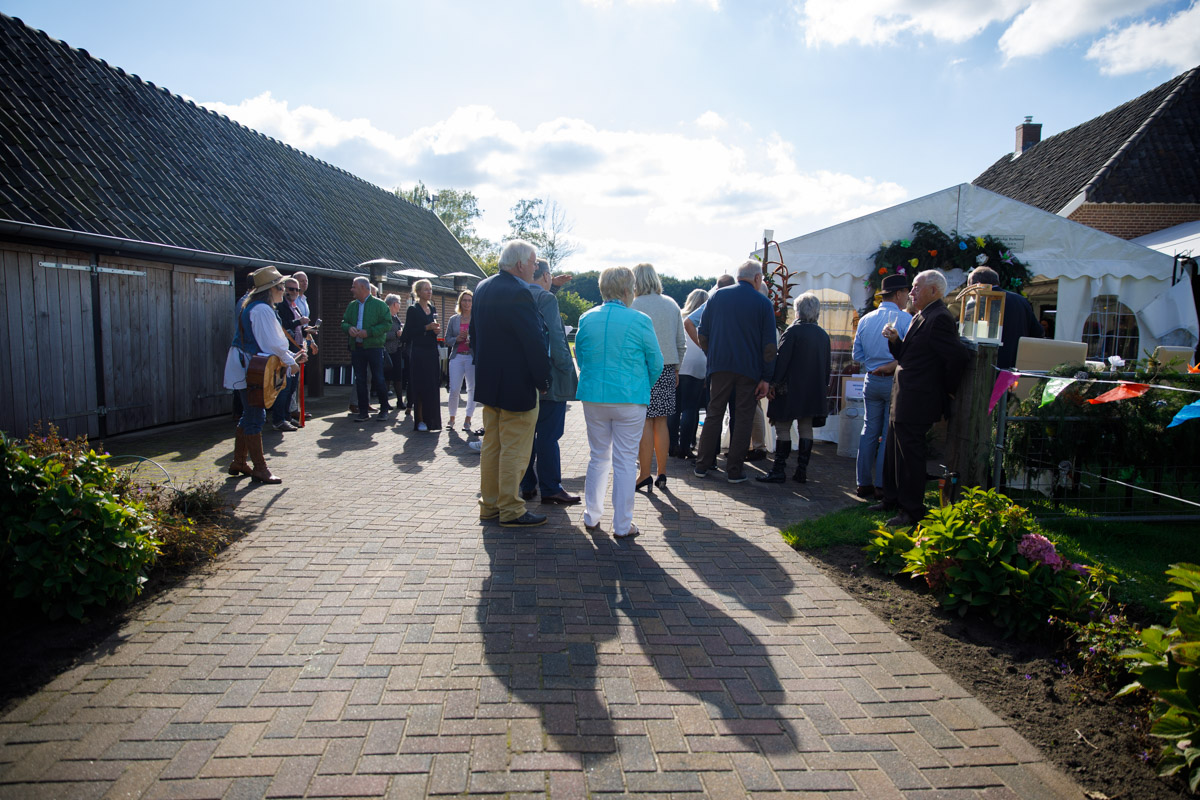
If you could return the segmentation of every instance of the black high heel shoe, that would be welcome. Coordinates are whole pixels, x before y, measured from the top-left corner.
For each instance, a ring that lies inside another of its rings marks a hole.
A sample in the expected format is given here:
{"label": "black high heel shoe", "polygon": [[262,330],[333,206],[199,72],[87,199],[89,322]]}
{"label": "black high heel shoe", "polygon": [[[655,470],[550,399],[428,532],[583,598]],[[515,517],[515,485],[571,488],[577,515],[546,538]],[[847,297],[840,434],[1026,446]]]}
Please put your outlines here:
{"label": "black high heel shoe", "polygon": [[647,476],[644,480],[638,482],[635,487],[635,490],[639,490],[643,488],[647,488],[652,492],[652,484],[653,480],[651,476]]}
{"label": "black high heel shoe", "polygon": [[655,481],[655,486],[661,490],[665,490],[667,483],[667,476],[664,474],[660,474]]}

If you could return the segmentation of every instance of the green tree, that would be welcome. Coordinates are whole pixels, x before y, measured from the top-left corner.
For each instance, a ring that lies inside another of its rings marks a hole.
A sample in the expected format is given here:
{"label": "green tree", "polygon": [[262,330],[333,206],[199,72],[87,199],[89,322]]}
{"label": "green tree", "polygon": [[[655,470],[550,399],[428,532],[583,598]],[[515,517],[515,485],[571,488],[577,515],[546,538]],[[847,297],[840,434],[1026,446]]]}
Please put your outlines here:
{"label": "green tree", "polygon": [[518,200],[510,209],[509,232],[505,239],[524,239],[537,247],[540,256],[549,262],[551,269],[555,269],[578,250],[578,244],[570,239],[569,235],[574,225],[557,201],[534,198]]}
{"label": "green tree", "polygon": [[560,289],[556,296],[559,308],[564,324],[577,328],[580,316],[595,305],[572,291]]}
{"label": "green tree", "polygon": [[431,208],[443,223],[481,268],[488,259],[488,253],[496,247],[491,241],[477,235],[474,224],[482,215],[476,196],[471,191],[444,188],[433,194],[421,180],[410,189],[406,190],[397,187],[394,194],[419,207]]}
{"label": "green tree", "polygon": [[659,274],[663,285],[663,293],[673,298],[682,309],[687,297],[694,290],[698,288],[707,290],[711,288],[714,281],[710,278],[698,276],[690,279],[680,279],[667,275]]}
{"label": "green tree", "polygon": [[602,299],[598,287],[599,271],[591,270],[580,273],[575,273],[571,279],[560,288],[560,292],[570,292],[575,294],[593,305],[601,303]]}

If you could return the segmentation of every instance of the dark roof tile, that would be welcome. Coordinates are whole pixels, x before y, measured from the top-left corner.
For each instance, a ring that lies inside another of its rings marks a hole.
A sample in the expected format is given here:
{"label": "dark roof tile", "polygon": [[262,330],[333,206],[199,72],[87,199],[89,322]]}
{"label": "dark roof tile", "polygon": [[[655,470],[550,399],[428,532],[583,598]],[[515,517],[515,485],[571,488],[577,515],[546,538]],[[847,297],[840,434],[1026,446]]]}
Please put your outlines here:
{"label": "dark roof tile", "polygon": [[1120,106],[1089,121],[1037,143],[1018,156],[1005,155],[974,180],[973,184],[1057,214],[1085,189],[1090,202],[1155,203],[1195,203],[1200,178],[1200,67],[1193,69]]}
{"label": "dark roof tile", "polygon": [[21,191],[1,190],[0,218],[252,258],[351,272],[355,264],[378,257],[398,258],[410,266],[442,274],[458,270],[481,274],[471,258],[431,211],[414,206],[385,190],[126,73],[4,15],[0,16],[0,167],[0,186],[21,187]]}

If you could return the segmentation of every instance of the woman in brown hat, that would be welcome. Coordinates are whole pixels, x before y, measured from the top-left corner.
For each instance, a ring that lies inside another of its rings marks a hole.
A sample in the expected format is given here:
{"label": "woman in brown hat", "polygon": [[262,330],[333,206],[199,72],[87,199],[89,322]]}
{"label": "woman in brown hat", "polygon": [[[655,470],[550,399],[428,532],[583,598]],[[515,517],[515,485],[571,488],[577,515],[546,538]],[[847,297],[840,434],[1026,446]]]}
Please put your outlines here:
{"label": "woman in brown hat", "polygon": [[[265,267],[252,273],[253,289],[238,305],[238,322],[233,342],[227,357],[224,380],[224,387],[238,391],[243,411],[237,429],[234,458],[228,470],[231,475],[247,475],[257,482],[281,484],[281,479],[272,474],[266,464],[261,435],[266,419],[266,409],[252,405],[247,386],[247,370],[252,358],[261,354],[278,356],[286,367],[289,376],[299,373],[299,367],[290,350],[275,308],[284,296],[283,284],[286,279],[273,267]],[[253,464],[253,469],[246,461],[248,454]]]}

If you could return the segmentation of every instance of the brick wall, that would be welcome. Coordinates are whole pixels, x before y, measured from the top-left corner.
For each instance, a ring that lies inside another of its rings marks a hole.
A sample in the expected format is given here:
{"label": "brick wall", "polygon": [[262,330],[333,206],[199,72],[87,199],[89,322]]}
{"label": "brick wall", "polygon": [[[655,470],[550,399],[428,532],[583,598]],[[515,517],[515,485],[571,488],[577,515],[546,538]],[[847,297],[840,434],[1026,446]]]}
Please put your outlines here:
{"label": "brick wall", "polygon": [[[317,315],[324,320],[319,340],[322,349],[323,367],[349,365],[348,338],[341,328],[341,322],[346,309],[353,298],[351,291],[351,280],[323,277],[321,289],[321,312]],[[437,313],[437,319],[440,325],[439,336],[443,335],[446,323],[453,314],[457,295],[440,293],[436,289],[432,301]],[[408,307],[409,291],[397,291],[395,285],[389,286],[385,283],[383,296],[394,293],[403,297],[404,308]]]}
{"label": "brick wall", "polygon": [[1146,204],[1086,203],[1068,217],[1072,220],[1124,239],[1131,239],[1182,223],[1200,219],[1200,204]]}

